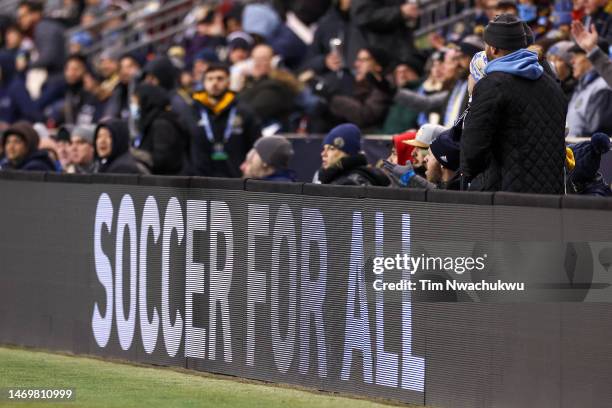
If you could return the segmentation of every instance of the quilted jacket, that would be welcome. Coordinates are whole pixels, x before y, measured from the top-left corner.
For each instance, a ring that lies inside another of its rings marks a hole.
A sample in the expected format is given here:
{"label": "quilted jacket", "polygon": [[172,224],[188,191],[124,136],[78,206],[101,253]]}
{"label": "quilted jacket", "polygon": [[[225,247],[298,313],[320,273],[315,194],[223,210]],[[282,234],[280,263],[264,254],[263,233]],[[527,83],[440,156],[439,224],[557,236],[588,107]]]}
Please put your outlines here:
{"label": "quilted jacket", "polygon": [[471,182],[470,189],[484,191],[500,191],[551,194],[562,194],[564,190],[565,120],[567,109],[567,101],[561,88],[553,78],[540,70],[539,74],[529,78],[502,71],[488,72],[486,77],[480,80],[475,87],[470,111],[466,118],[461,143],[461,169],[465,177]]}

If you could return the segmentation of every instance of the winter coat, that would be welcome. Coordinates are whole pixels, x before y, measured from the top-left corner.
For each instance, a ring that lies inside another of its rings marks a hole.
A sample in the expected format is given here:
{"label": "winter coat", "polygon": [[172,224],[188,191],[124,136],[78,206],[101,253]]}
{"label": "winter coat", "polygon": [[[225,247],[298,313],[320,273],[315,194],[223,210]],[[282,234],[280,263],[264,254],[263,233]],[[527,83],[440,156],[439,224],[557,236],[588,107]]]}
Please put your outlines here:
{"label": "winter coat", "polygon": [[364,129],[380,126],[383,122],[387,114],[392,98],[392,96],[373,85],[368,81],[360,81],[355,84],[355,88],[352,96],[337,95],[331,98],[330,105],[330,109],[331,113],[342,121],[350,122]]}
{"label": "winter coat", "polygon": [[360,29],[368,45],[378,47],[392,52],[398,61],[405,59],[414,51],[414,47],[412,29],[408,27],[407,22],[402,15],[400,7],[407,1],[404,0],[353,0],[351,6],[351,18]]}
{"label": "winter coat", "polygon": [[33,38],[38,57],[31,63],[30,68],[43,68],[47,70],[49,75],[62,73],[65,60],[65,48],[64,29],[60,24],[53,20],[47,19],[43,19],[35,26]]}
{"label": "winter coat", "polygon": [[536,54],[526,50],[520,50],[490,62],[486,69],[486,76],[477,83],[474,89],[470,110],[465,120],[461,141],[461,168],[472,190],[517,192],[551,194],[562,194],[564,190],[564,168],[565,158],[564,129],[566,110],[565,98],[559,84],[548,75],[544,75],[542,67],[538,63]]}
{"label": "winter coat", "polygon": [[260,78],[261,79],[248,78],[245,87],[240,94],[240,103],[249,107],[258,117],[262,122],[264,126],[274,123],[280,123],[287,126],[290,114],[294,112],[296,108],[296,97],[298,93],[296,89],[285,79],[283,75],[275,72],[269,76]]}
{"label": "winter coat", "polygon": [[[190,133],[191,137],[190,158],[190,173],[194,175],[217,177],[240,177],[242,173],[239,167],[245,159],[247,154],[261,133],[259,122],[253,113],[246,106],[239,104],[234,93],[228,91],[216,105],[212,106],[206,92],[195,93],[191,124],[193,128]],[[228,157],[214,157],[215,144],[221,144],[223,151],[219,153]],[[213,135],[208,135],[205,124],[205,117],[208,118]],[[226,133],[229,125],[232,133]],[[212,142],[209,137],[213,138]]]}
{"label": "winter coat", "polygon": [[183,170],[183,165],[186,160],[187,148],[189,141],[189,135],[187,130],[179,121],[178,117],[170,108],[170,102],[166,92],[160,87],[141,83],[135,90],[139,100],[140,112],[140,119],[136,121],[139,135],[139,149],[146,151],[151,155],[153,165],[151,173],[167,175],[178,174]]}
{"label": "winter coat", "polygon": [[96,141],[100,128],[105,127],[110,131],[112,139],[112,150],[109,157],[102,159],[98,154],[97,147],[95,153],[95,173],[137,174],[148,174],[147,170],[132,156],[129,150],[129,145],[130,137],[128,127],[125,121],[114,119],[110,119],[99,124],[96,129],[94,139],[94,146],[96,146]]}
{"label": "winter coat", "polygon": [[326,57],[330,52],[330,40],[337,38],[342,41],[342,56],[345,67],[351,69],[355,61],[358,51],[366,46],[365,40],[356,24],[352,21],[350,13],[344,13],[336,6],[332,6],[328,11],[321,19],[315,32],[313,41],[309,46],[302,69],[313,69],[316,74],[321,75],[329,71],[325,64]]}
{"label": "winter coat", "polygon": [[366,186],[370,185],[377,186],[388,186],[390,182],[387,176],[379,169],[368,166],[366,157],[362,154],[345,157],[335,164],[325,169],[321,168],[318,172],[318,179],[322,184],[345,185],[355,185]]}
{"label": "winter coat", "polygon": [[589,137],[596,132],[612,133],[612,88],[610,88],[602,77],[593,70],[579,79],[572,97],[569,103],[567,119],[567,123],[569,130],[568,136],[579,137]]}

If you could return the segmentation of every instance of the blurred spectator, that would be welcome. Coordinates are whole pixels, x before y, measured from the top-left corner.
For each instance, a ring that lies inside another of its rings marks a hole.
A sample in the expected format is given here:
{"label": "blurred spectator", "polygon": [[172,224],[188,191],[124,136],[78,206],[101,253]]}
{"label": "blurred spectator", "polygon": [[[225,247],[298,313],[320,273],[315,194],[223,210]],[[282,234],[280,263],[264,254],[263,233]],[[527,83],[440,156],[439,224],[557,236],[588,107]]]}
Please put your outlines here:
{"label": "blurred spectator", "polygon": [[100,117],[102,112],[100,104],[96,97],[85,89],[84,84],[84,78],[87,71],[87,64],[84,57],[77,55],[73,55],[68,58],[65,65],[63,78],[55,80],[51,79],[43,86],[42,95],[36,103],[44,113],[47,119],[52,121],[53,125],[70,124],[94,124]]}
{"label": "blurred spectator", "polygon": [[273,49],[274,53],[280,55],[285,65],[290,69],[294,69],[298,68],[307,50],[306,45],[292,30],[285,25],[275,10],[270,6],[266,4],[248,4],[244,9],[242,17],[242,26],[244,31],[259,38],[259,42],[266,42]]}
{"label": "blurred spectator", "polygon": [[177,89],[179,72],[168,57],[162,56],[156,58],[148,63],[144,68],[144,72],[145,76],[144,81],[149,84],[159,86],[166,91],[170,100],[172,111],[176,113],[183,124],[192,119],[191,107],[183,97],[179,94]]}
{"label": "blurred spectator", "polygon": [[0,170],[7,170],[36,171],[50,171],[52,172],[56,170],[55,164],[46,151],[38,149],[39,139],[39,135],[28,122],[18,121],[5,131],[2,138],[2,144],[5,157],[0,163]]}
{"label": "blurred spectator", "polygon": [[31,98],[26,88],[24,80],[16,71],[14,58],[8,51],[0,51],[0,123],[10,124],[19,120],[26,120],[32,122],[44,121],[41,113],[37,108]]}
{"label": "blurred spectator", "polygon": [[321,19],[315,32],[313,41],[309,46],[302,69],[311,69],[318,75],[330,72],[337,72],[344,68],[349,68],[353,66],[359,50],[367,46],[359,29],[353,21],[350,10],[352,0],[337,0]]}
{"label": "blurred spectator", "polygon": [[93,172],[94,168],[94,134],[96,127],[93,125],[81,125],[74,128],[70,135],[71,156],[72,172],[79,174],[89,174]]}
{"label": "blurred spectator", "polygon": [[560,41],[553,45],[547,52],[547,59],[554,67],[556,75],[560,82],[561,87],[569,101],[576,85],[576,79],[573,77],[571,61],[571,53],[568,51],[575,45],[570,41]]}
{"label": "blurred spectator", "polygon": [[35,49],[30,64],[30,68],[40,68],[46,70],[49,76],[58,75],[61,73],[64,65],[65,51],[64,36],[63,27],[57,22],[43,17],[43,7],[42,3],[31,0],[21,2],[17,10],[17,20],[20,30],[33,40]]}
{"label": "blurred spectator", "polygon": [[161,87],[147,84],[140,84],[132,97],[131,114],[136,123],[138,131],[137,147],[146,152],[151,156],[153,174],[169,175],[178,174],[182,171],[189,141],[186,131],[179,121],[178,116],[171,111],[170,102],[166,93]]}
{"label": "blurred spectator", "polygon": [[406,89],[400,90],[394,98],[397,102],[417,111],[440,113],[441,123],[445,126],[452,126],[467,106],[469,98],[468,81],[470,61],[475,54],[483,49],[482,41],[475,36],[469,36],[460,43],[461,50],[449,49],[444,53],[443,74],[443,86],[446,90],[428,95]]}
{"label": "blurred spectator", "polygon": [[391,90],[386,85],[385,73],[390,61],[387,52],[378,48],[370,47],[359,51],[355,64],[355,82],[354,87],[350,95],[333,95],[329,103],[331,113],[340,121],[348,121],[364,129],[372,128],[382,125],[391,103]]}
{"label": "blurred spectator", "polygon": [[294,153],[291,144],[284,136],[272,136],[259,138],[247,155],[246,159],[240,167],[243,174],[243,178],[247,178],[280,182],[292,182],[296,181],[295,174],[289,167],[289,163]]}
{"label": "blurred spectator", "polygon": [[612,87],[612,62],[608,53],[598,46],[599,40],[599,36],[593,25],[591,25],[588,31],[581,23],[577,21],[572,24],[572,34],[575,40],[582,49],[587,53],[587,57],[593,65],[597,73],[605,80],[609,87]]}
{"label": "blurred spectator", "polygon": [[346,185],[369,185],[388,186],[390,182],[388,178],[379,170],[368,165],[367,159],[361,151],[361,132],[357,126],[348,123],[339,125],[330,131],[325,137],[323,141],[323,148],[321,153],[322,165],[315,176],[316,180],[323,184]]}
{"label": "blurred spectator", "polygon": [[192,62],[196,55],[203,49],[210,49],[214,51],[216,48],[224,45],[225,41],[215,21],[215,11],[212,9],[208,9],[203,16],[196,24],[194,35],[185,39],[182,44],[186,54],[186,61],[188,64]]}
{"label": "blurred spectator", "polygon": [[[71,143],[71,139],[70,135],[72,130],[74,127],[71,125],[61,126],[53,137],[49,137],[47,138],[53,140],[53,150],[56,152],[60,167],[62,172],[74,172],[74,166],[72,162]],[[42,148],[42,144],[47,139],[41,138],[41,143],[38,148]],[[36,130],[38,124],[34,124]],[[40,131],[38,135],[42,135]]]}
{"label": "blurred spectator", "polygon": [[287,71],[273,68],[274,51],[270,46],[261,44],[254,48],[252,52],[253,68],[250,76],[246,78],[244,88],[240,94],[240,102],[250,107],[262,121],[264,126],[272,124],[278,124],[284,128],[288,128],[289,118],[296,108],[295,98],[300,91],[301,85],[293,75]]}
{"label": "blurred spectator", "polygon": [[194,84],[194,91],[201,91],[204,80],[204,76],[210,64],[214,64],[219,62],[219,58],[213,49],[205,48],[207,49],[200,50],[194,58],[193,61],[192,75]]}
{"label": "blurred spectator", "polygon": [[[407,89],[417,92],[422,83],[420,78],[422,77],[425,63],[424,58],[420,55],[415,53],[408,59],[400,62],[395,66],[393,74],[395,89]],[[395,101],[391,106],[381,129],[381,133],[386,134],[392,134],[402,132],[408,129],[412,129],[417,127],[417,120],[419,112],[411,109]]]}
{"label": "blurred spectator", "polygon": [[612,43],[612,16],[605,10],[608,0],[584,0],[583,4],[585,15],[583,22],[585,27],[589,27],[593,24],[595,27],[595,31],[598,32],[600,37],[609,43]]}
{"label": "blurred spectator", "polygon": [[142,174],[149,173],[147,169],[132,156],[129,150],[130,135],[126,121],[111,119],[102,122],[97,126],[94,136],[95,156],[94,169],[94,173]]}
{"label": "blurred spectator", "polygon": [[552,77],[545,75],[535,53],[525,50],[527,40],[522,22],[513,16],[504,13],[488,24],[484,35],[488,63],[485,69],[486,76],[479,81],[474,89],[470,110],[465,120],[461,144],[461,168],[472,190],[526,192],[547,194],[560,194],[564,191],[563,170],[565,157],[564,142],[564,121],[566,106],[562,90]]}
{"label": "blurred spectator", "polygon": [[209,67],[204,80],[204,91],[194,94],[193,120],[189,123],[198,122],[196,127],[191,132],[192,137],[191,148],[191,172],[197,175],[217,177],[241,177],[240,166],[255,141],[260,135],[259,124],[251,111],[243,105],[238,105],[236,95],[229,90],[229,69],[225,66],[217,64]]}
{"label": "blurred spectator", "polygon": [[[580,136],[587,137],[596,132],[612,133],[612,90],[601,76],[597,72],[583,49],[577,45],[571,48],[573,73],[578,82],[573,95],[570,101],[567,116],[568,136]],[[602,51],[608,49],[608,44],[600,40],[599,47]]]}
{"label": "blurred spectator", "polygon": [[100,100],[105,102],[109,99],[120,80],[118,73],[119,69],[119,57],[116,49],[105,49],[99,56],[97,62],[96,69],[101,79],[97,95]]}
{"label": "blurred spectator", "polygon": [[251,50],[254,44],[254,40],[249,34],[239,31],[231,33],[227,38],[228,52],[228,58],[227,56],[228,63],[232,65],[246,60],[250,57]]}
{"label": "blurred spectator", "polygon": [[116,118],[126,120],[130,118],[129,104],[137,82],[140,78],[142,67],[142,63],[136,54],[126,54],[120,58],[118,76],[119,81],[115,87],[110,98],[105,105],[104,117]]}
{"label": "blurred spectator", "polygon": [[401,0],[351,0],[351,13],[352,19],[362,32],[368,45],[383,48],[401,60],[408,58],[414,49],[412,31],[419,16],[419,9],[416,2]]}

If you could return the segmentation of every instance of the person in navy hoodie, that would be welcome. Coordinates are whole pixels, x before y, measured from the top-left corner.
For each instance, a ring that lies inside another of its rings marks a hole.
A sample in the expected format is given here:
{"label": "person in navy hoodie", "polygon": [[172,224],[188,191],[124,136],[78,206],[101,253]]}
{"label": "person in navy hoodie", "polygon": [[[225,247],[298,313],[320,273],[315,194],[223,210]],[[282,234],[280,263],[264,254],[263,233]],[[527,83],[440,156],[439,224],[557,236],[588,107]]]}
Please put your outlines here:
{"label": "person in navy hoodie", "polygon": [[474,87],[470,109],[465,120],[461,141],[461,169],[472,190],[522,192],[526,193],[559,194],[564,193],[565,135],[565,119],[567,111],[567,104],[562,88],[552,76],[544,74],[544,69],[539,63],[537,54],[526,49],[527,36],[522,22],[512,15],[502,14],[489,23],[484,34],[488,63],[485,69],[486,74]]}
{"label": "person in navy hoodie", "polygon": [[0,162],[0,170],[43,171],[48,171],[55,172],[56,168],[47,151],[38,149],[39,139],[39,135],[29,122],[21,121],[15,123],[4,132],[2,139],[2,144],[5,157]]}
{"label": "person in navy hoodie", "polygon": [[281,136],[268,136],[259,138],[247,155],[245,160],[240,167],[243,174],[243,178],[257,179],[261,180],[285,182],[293,182],[297,180],[294,171],[289,169],[289,162],[293,156],[294,152],[291,143],[285,138]]}

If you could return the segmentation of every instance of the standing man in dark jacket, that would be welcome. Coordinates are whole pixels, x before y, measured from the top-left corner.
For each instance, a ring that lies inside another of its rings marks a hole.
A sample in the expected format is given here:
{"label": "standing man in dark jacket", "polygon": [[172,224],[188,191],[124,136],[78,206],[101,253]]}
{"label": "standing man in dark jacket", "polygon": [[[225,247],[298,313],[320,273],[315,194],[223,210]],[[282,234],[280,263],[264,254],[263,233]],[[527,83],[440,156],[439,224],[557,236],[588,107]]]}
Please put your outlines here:
{"label": "standing man in dark jacket", "polygon": [[43,18],[43,2],[31,1],[26,0],[21,2],[17,10],[17,21],[21,31],[31,38],[34,42],[35,48],[30,68],[39,68],[46,69],[49,76],[60,75],[64,64],[65,54],[64,30],[58,22],[49,19]]}
{"label": "standing man in dark jacket", "polygon": [[0,163],[0,170],[42,171],[55,171],[56,168],[47,151],[38,149],[39,137],[36,131],[28,122],[21,121],[14,124],[4,132],[2,140],[3,149],[5,156]]}
{"label": "standing man in dark jacket", "polygon": [[193,95],[194,102],[193,119],[190,123],[198,123],[191,132],[192,139],[191,148],[191,173],[196,175],[218,177],[238,177],[242,175],[240,166],[255,141],[260,135],[261,130],[258,122],[253,113],[244,106],[237,103],[236,95],[229,90],[230,77],[229,70],[225,65],[213,64],[207,69],[204,79],[204,91],[197,93]]}
{"label": "standing man in dark jacket", "polygon": [[132,156],[129,150],[129,143],[130,137],[128,127],[125,121],[114,119],[110,119],[99,124],[96,129],[94,138],[95,156],[94,173],[101,173],[130,174],[149,174],[148,170]]}
{"label": "standing man in dark jacket", "polygon": [[412,31],[419,14],[419,10],[416,2],[401,0],[352,0],[351,9],[352,19],[361,30],[369,46],[374,46],[393,51],[396,58],[400,60],[406,59],[414,50],[413,36]]}
{"label": "standing man in dark jacket", "polygon": [[361,151],[361,132],[358,127],[353,124],[346,123],[337,126],[328,133],[323,141],[323,148],[321,153],[322,165],[315,176],[315,181],[323,184],[346,185],[363,185],[388,186],[390,182],[386,175],[379,170],[368,165],[367,158]]}
{"label": "standing man in dark jacket", "polygon": [[189,140],[188,133],[181,124],[177,116],[171,109],[169,99],[165,91],[160,87],[147,84],[140,84],[136,89],[132,100],[131,110],[134,117],[138,133],[137,142],[137,147],[146,152],[151,156],[153,174],[172,175],[179,174],[183,169],[187,151],[186,147]]}
{"label": "standing man in dark jacket", "polygon": [[552,77],[544,74],[542,66],[538,62],[537,54],[526,50],[526,35],[521,21],[509,14],[502,14],[488,24],[484,35],[488,63],[485,70],[486,76],[475,85],[470,111],[465,121],[461,144],[461,168],[472,190],[517,192],[551,194],[562,194],[564,190],[564,173],[565,151],[564,139],[567,105],[562,89]]}

